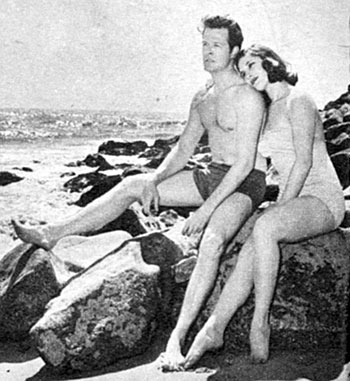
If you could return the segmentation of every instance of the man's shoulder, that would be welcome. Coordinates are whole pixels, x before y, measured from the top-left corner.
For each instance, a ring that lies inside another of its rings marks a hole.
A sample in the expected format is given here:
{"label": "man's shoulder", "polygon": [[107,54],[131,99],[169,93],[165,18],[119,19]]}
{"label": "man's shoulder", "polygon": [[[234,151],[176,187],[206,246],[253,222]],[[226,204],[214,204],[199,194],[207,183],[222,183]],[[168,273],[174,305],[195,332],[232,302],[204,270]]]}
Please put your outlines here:
{"label": "man's shoulder", "polygon": [[197,106],[204,100],[208,93],[211,88],[212,86],[213,88],[213,83],[210,79],[206,84],[199,88],[194,95],[192,101],[192,106],[196,107]]}
{"label": "man's shoulder", "polygon": [[263,105],[264,103],[263,95],[248,84],[240,84],[242,85],[235,86],[229,89],[227,93],[227,99],[237,104],[250,104]]}

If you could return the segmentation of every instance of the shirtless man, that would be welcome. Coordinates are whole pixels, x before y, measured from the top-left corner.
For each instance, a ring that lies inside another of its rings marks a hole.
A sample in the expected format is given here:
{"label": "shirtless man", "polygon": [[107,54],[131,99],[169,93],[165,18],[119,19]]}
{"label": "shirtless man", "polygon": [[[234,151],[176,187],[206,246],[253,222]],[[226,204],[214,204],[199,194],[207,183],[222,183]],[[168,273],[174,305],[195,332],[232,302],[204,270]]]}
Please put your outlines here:
{"label": "shirtless man", "polygon": [[[174,370],[178,369],[184,361],[181,351],[187,332],[197,315],[216,278],[220,257],[227,243],[262,201],[265,190],[265,160],[257,156],[256,148],[265,110],[264,103],[261,95],[245,82],[235,70],[232,64],[233,58],[240,50],[243,38],[239,25],[233,20],[226,17],[216,16],[203,18],[202,47],[204,69],[212,75],[212,84],[196,94],[192,101],[187,124],[177,144],[154,173],[137,175],[128,177],[108,192],[88,205],[73,216],[38,229],[28,228],[14,221],[14,226],[18,236],[24,241],[33,243],[50,250],[60,238],[70,235],[79,234],[98,229],[116,218],[135,201],[141,202],[145,212],[149,215],[152,204],[157,212],[159,205],[170,206],[197,206],[198,210],[186,221],[182,234],[189,235],[203,231],[197,263],[189,282],[181,312],[177,324],[170,337],[164,357],[164,366]],[[206,171],[201,170],[187,171],[183,170],[205,130],[208,134],[212,155],[212,162]]]}

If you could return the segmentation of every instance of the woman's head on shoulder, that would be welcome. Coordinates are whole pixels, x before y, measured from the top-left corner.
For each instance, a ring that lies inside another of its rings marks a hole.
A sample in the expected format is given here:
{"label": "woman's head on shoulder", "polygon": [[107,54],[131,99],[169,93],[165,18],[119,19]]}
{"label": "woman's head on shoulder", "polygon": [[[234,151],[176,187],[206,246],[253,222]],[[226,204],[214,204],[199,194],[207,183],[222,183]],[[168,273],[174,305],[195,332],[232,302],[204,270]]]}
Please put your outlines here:
{"label": "woman's head on shoulder", "polygon": [[268,81],[271,83],[286,81],[290,85],[295,86],[298,80],[298,77],[296,73],[291,71],[287,62],[282,59],[279,55],[270,48],[259,44],[254,44],[247,48],[240,51],[235,58],[235,64],[237,68],[243,75],[245,78],[247,73],[250,69],[248,62],[245,68],[241,65],[244,58],[247,59],[251,58],[254,62],[257,59],[267,74]]}

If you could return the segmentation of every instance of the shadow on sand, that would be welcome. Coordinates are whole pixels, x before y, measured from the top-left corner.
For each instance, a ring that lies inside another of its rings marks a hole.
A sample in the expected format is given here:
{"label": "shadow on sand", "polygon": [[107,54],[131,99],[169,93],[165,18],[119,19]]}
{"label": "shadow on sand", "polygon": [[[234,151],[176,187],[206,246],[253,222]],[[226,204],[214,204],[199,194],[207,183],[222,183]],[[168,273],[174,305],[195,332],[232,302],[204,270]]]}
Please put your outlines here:
{"label": "shadow on sand", "polygon": [[307,378],[314,381],[328,381],[337,377],[341,372],[346,359],[346,351],[325,349],[312,352],[280,351],[276,350],[272,351],[270,359],[266,364],[255,365],[251,363],[248,353],[243,355],[232,355],[223,350],[206,353],[198,363],[195,369],[186,372],[164,373],[159,369],[157,360],[159,356],[165,349],[168,333],[162,332],[155,337],[147,351],[141,355],[130,358],[120,359],[114,364],[99,370],[86,372],[79,372],[64,374],[57,374],[40,359],[33,345],[29,342],[21,343],[1,343],[0,362],[6,363],[10,371],[12,366],[20,363],[25,367],[29,364],[34,362],[34,366],[28,367],[28,372],[23,380],[30,381],[60,381],[73,380],[106,381],[116,380],[129,381],[160,381],[164,380],[175,381],[187,380],[192,381],[249,381],[272,380],[295,380],[299,378]]}
{"label": "shadow on sand", "polygon": [[35,349],[32,342],[29,340],[25,341],[19,342],[0,342],[0,363],[22,363],[27,362],[34,359],[38,357],[38,354]]}

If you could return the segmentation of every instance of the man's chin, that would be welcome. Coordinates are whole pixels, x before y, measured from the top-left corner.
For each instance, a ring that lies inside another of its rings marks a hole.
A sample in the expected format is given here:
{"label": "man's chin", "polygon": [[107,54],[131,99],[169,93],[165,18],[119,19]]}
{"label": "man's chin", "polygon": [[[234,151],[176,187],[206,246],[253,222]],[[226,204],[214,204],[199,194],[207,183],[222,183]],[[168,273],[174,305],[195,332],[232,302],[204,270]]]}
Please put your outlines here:
{"label": "man's chin", "polygon": [[210,73],[215,72],[216,70],[216,68],[212,65],[208,64],[204,64],[204,70]]}

